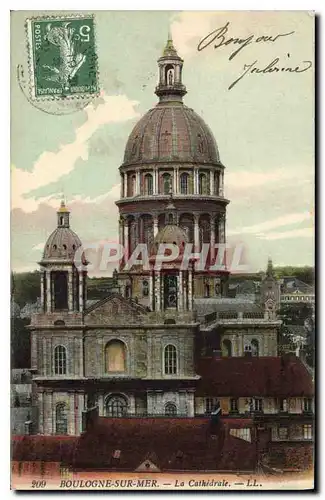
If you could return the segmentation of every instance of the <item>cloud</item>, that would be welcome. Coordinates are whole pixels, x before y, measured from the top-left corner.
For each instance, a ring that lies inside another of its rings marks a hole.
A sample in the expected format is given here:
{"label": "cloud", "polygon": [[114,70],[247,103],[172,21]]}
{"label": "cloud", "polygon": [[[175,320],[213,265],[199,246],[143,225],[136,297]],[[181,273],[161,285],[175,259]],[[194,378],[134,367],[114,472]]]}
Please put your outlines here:
{"label": "cloud", "polygon": [[268,231],[268,230],[283,226],[287,226],[299,223],[308,220],[312,219],[312,212],[303,212],[301,213],[294,213],[286,215],[281,216],[274,219],[262,222],[261,223],[235,229],[228,232],[229,235],[242,234],[257,234],[261,233],[264,234],[263,231]]}
{"label": "cloud", "polygon": [[75,140],[71,143],[60,146],[58,152],[52,152],[46,151],[41,154],[35,163],[31,172],[12,167],[12,208],[20,208],[28,212],[36,210],[39,205],[44,202],[49,202],[53,197],[40,198],[36,200],[34,197],[26,197],[27,194],[41,187],[57,181],[63,176],[67,175],[73,170],[78,159],[88,160],[88,141],[100,127],[108,123],[123,122],[140,116],[134,109],[138,102],[129,100],[125,95],[113,96],[107,96],[103,93],[102,98],[103,102],[96,107],[90,103],[84,110],[87,116],[86,121],[79,127],[75,130]]}
{"label": "cloud", "polygon": [[181,12],[171,24],[171,31],[174,43],[178,51],[183,56],[188,57],[197,51],[197,43],[201,37],[209,33],[211,22],[216,15],[216,13],[206,12],[198,12]]}
{"label": "cloud", "polygon": [[260,239],[267,240],[277,240],[281,239],[298,238],[313,238],[314,236],[314,228],[310,227],[307,228],[297,229],[289,231],[281,232],[277,232],[265,234],[261,234],[257,235]]}
{"label": "cloud", "polygon": [[280,168],[265,172],[261,171],[244,171],[225,173],[225,185],[227,189],[239,191],[243,191],[249,188],[255,188],[285,181],[289,181],[292,185],[292,179],[297,179],[297,172],[302,172],[302,170],[297,169],[293,172],[292,170]]}

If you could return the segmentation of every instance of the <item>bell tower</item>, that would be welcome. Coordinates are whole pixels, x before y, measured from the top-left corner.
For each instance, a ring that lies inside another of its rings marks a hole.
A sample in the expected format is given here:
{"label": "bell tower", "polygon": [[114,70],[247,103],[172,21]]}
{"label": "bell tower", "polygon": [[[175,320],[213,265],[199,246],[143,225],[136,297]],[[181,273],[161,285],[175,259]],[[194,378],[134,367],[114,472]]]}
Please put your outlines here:
{"label": "bell tower", "polygon": [[45,246],[42,260],[40,261],[41,271],[41,302],[44,313],[58,313],[83,312],[85,308],[86,294],[86,277],[87,273],[86,268],[87,264],[82,256],[78,259],[78,263],[75,262],[76,253],[81,246],[81,242],[77,235],[70,229],[70,213],[63,200],[57,212],[57,227],[49,237]]}
{"label": "bell tower", "polygon": [[182,83],[182,75],[183,61],[178,55],[173,43],[170,33],[169,32],[167,43],[162,56],[158,59],[159,73],[159,82],[155,91],[156,95],[160,98],[160,102],[171,101],[182,101],[182,97],[187,93],[186,88]]}

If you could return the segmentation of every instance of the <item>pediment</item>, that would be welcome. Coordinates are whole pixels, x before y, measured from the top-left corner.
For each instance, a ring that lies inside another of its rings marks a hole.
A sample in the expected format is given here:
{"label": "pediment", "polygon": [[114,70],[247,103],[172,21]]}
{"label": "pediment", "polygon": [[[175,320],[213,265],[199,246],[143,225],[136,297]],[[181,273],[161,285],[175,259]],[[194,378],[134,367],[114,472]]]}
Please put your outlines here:
{"label": "pediment", "polygon": [[110,296],[94,304],[86,311],[84,320],[86,325],[92,325],[97,324],[99,325],[139,323],[146,312],[144,307],[128,299],[125,299],[122,295],[116,294],[111,294]]}

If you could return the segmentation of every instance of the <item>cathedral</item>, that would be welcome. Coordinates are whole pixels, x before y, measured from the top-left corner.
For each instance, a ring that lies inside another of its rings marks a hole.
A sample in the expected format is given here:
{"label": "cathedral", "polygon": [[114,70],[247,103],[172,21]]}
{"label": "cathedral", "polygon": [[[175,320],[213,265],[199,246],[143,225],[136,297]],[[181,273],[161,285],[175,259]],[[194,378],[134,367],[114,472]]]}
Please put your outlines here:
{"label": "cathedral", "polygon": [[[229,271],[226,266],[215,266],[219,246],[226,243],[226,211],[229,201],[224,196],[224,167],[213,134],[201,117],[182,102],[187,91],[183,81],[183,62],[169,37],[162,55],[158,60],[157,105],[140,119],[128,138],[120,171],[121,183],[120,199],[116,202],[119,212],[119,241],[126,251],[114,276],[114,286],[106,298],[90,305],[87,300],[87,262],[84,258],[81,267],[75,265],[75,254],[82,246],[81,239],[72,231],[69,209],[63,201],[57,211],[57,226],[46,242],[40,265],[42,311],[31,317],[31,368],[33,376],[33,403],[37,410],[31,434],[80,436],[84,433],[86,413],[95,408],[100,418],[115,421],[157,419],[195,420],[219,412],[234,422],[241,416],[254,416],[262,420],[270,440],[312,440],[313,387],[311,377],[304,363],[294,356],[278,356],[278,334],[281,322],[277,317],[280,291],[270,259],[256,300],[242,300],[228,296]],[[163,261],[160,266],[155,265],[160,246],[174,245],[178,250],[176,258]],[[205,266],[198,266],[192,253],[185,267],[182,260],[190,243],[196,253],[206,252]],[[138,247],[147,249],[148,264],[130,263],[129,258]]]}

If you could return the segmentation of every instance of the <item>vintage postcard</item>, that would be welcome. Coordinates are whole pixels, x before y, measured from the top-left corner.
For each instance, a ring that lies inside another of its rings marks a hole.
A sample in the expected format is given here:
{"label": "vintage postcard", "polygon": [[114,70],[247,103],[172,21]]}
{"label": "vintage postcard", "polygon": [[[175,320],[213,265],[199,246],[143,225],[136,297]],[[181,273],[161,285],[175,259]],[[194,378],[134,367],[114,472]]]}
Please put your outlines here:
{"label": "vintage postcard", "polygon": [[13,11],[11,15],[11,488],[18,490],[80,490],[213,491],[312,490],[314,486],[314,419],[315,325],[314,256],[314,12],[242,11],[223,12],[141,11]]}

